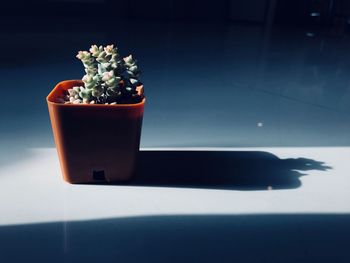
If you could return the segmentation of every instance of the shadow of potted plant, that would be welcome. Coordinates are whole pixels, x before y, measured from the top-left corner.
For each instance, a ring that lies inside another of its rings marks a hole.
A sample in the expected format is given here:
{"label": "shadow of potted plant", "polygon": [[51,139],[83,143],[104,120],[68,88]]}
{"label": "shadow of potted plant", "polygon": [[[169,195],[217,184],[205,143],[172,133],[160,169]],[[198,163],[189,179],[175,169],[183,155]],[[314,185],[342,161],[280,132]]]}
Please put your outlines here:
{"label": "shadow of potted plant", "polygon": [[81,60],[85,69],[85,74],[82,80],[68,80],[58,83],[47,97],[47,102],[56,146],[64,180],[71,183],[82,183],[111,182],[127,180],[131,178],[135,170],[140,141],[141,130],[145,100],[143,85],[139,80],[140,71],[132,55],[122,58],[119,53],[117,48],[111,45],[105,47],[93,45],[89,51],[79,51],[77,58]]}

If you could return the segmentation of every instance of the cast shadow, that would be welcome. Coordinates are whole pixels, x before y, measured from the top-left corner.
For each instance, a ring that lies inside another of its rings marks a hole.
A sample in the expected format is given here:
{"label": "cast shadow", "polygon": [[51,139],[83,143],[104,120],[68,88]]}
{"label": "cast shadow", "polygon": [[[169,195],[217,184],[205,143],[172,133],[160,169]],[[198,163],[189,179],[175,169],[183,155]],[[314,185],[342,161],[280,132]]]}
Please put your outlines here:
{"label": "cast shadow", "polygon": [[140,151],[139,164],[135,177],[127,183],[129,185],[183,187],[217,189],[256,190],[287,189],[291,189],[301,187],[300,177],[307,174],[302,172],[314,170],[325,171],[332,168],[322,162],[304,158],[296,158],[280,159],[276,156],[270,153],[261,151]]}
{"label": "cast shadow", "polygon": [[281,262],[286,263],[329,262],[346,263],[350,262],[349,245],[350,237],[350,216],[338,214],[267,214],[263,215],[181,215],[126,217],[83,221],[72,221],[18,225],[0,226],[0,262],[7,263],[39,262],[62,263],[94,263],[98,262],[109,263],[121,262],[125,263],[144,262],[177,262],[250,262]]}

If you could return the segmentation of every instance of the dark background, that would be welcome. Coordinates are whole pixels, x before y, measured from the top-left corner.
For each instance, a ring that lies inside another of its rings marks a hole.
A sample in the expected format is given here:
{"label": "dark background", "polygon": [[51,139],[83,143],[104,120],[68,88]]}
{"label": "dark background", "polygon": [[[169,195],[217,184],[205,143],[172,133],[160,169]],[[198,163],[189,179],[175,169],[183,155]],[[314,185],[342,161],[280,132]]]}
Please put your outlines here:
{"label": "dark background", "polygon": [[350,2],[343,0],[218,0],[212,1],[158,0],[144,1],[78,0],[22,1],[14,0],[1,2],[0,15],[0,75],[1,79],[0,92],[0,146],[44,147],[53,145],[45,98],[54,85],[61,80],[81,78],[84,74],[82,66],[75,57],[78,50],[87,50],[91,44],[116,44],[124,55],[131,53],[138,59],[147,97],[141,146],[350,146],[350,129],[349,34]]}

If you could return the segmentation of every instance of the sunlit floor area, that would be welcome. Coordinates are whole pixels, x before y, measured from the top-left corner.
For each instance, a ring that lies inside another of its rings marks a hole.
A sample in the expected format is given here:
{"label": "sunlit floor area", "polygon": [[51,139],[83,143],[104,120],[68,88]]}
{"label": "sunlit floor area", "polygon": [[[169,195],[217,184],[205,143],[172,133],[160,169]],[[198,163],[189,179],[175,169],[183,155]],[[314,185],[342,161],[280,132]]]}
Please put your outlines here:
{"label": "sunlit floor area", "polygon": [[277,261],[290,262],[316,260],[320,262],[348,262],[350,258],[346,248],[350,238],[350,208],[348,204],[350,183],[348,179],[350,148],[305,147],[301,148],[146,148],[141,151],[138,170],[134,179],[126,183],[111,185],[72,185],[62,181],[56,150],[52,148],[29,149],[17,158],[8,161],[0,167],[0,205],[0,241],[2,262],[76,262],[80,260],[91,262],[101,261],[106,262],[133,262],[148,259],[153,262],[232,262],[236,260],[248,260],[252,262]]}

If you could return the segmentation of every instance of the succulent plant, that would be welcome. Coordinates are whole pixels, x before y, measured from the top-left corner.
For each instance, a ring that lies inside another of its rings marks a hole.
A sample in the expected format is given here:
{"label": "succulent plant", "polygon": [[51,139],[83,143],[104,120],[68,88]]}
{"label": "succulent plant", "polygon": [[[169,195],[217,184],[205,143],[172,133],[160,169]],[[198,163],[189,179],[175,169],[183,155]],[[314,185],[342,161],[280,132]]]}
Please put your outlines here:
{"label": "succulent plant", "polygon": [[118,49],[112,45],[102,46],[92,45],[89,51],[79,51],[76,57],[82,62],[86,73],[82,79],[84,86],[74,87],[68,90],[65,100],[65,103],[72,104],[77,104],[81,103],[88,104],[125,104],[141,102],[144,97],[143,86],[139,80],[140,72],[137,65],[137,61],[131,55],[121,58],[118,52]]}

